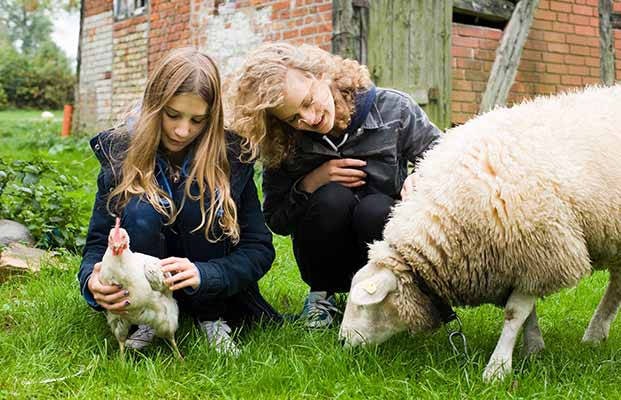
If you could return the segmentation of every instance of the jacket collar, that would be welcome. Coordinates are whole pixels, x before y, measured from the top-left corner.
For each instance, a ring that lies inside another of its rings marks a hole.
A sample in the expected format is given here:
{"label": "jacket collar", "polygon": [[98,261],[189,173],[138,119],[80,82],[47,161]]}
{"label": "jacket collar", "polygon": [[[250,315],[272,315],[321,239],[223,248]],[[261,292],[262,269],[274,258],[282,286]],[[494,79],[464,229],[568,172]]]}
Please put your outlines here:
{"label": "jacket collar", "polygon": [[343,134],[351,134],[361,127],[363,127],[371,115],[370,111],[374,108],[376,93],[376,87],[373,85],[367,90],[356,94],[355,101],[355,110],[348,127],[344,130]]}

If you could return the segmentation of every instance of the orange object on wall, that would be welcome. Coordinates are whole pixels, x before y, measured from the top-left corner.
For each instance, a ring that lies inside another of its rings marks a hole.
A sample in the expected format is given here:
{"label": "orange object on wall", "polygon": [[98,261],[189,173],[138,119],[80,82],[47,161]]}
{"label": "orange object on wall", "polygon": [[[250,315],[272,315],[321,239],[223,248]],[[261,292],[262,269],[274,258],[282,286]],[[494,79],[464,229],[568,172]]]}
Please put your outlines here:
{"label": "orange object on wall", "polygon": [[70,136],[71,132],[71,126],[72,116],[73,106],[68,104],[66,104],[65,106],[64,104],[63,121],[62,129],[61,133],[61,137],[66,137]]}

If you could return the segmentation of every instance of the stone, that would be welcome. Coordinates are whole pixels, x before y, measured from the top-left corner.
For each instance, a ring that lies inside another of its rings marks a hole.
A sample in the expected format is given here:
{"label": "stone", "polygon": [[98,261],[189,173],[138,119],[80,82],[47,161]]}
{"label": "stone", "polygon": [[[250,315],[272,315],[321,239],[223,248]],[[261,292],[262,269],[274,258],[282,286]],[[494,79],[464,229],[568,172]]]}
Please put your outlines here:
{"label": "stone", "polygon": [[0,282],[1,282],[16,274],[21,274],[29,272],[35,273],[39,271],[42,260],[48,257],[52,257],[54,253],[26,246],[20,243],[12,243],[7,247],[3,248],[0,254]]}
{"label": "stone", "polygon": [[17,222],[10,220],[4,219],[0,219],[0,246],[5,246],[11,244],[9,243],[18,242],[23,243],[29,245],[34,245],[34,240],[28,229],[23,225]]}

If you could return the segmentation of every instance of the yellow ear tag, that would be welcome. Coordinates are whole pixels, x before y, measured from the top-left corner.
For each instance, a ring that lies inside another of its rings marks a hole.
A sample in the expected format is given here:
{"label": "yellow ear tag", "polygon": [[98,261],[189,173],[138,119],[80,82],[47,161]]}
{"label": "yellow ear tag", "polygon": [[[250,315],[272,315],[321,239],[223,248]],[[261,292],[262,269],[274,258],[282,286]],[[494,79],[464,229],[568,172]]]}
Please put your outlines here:
{"label": "yellow ear tag", "polygon": [[373,294],[376,292],[377,288],[375,283],[373,282],[371,282],[366,285],[365,289],[368,293],[369,294]]}

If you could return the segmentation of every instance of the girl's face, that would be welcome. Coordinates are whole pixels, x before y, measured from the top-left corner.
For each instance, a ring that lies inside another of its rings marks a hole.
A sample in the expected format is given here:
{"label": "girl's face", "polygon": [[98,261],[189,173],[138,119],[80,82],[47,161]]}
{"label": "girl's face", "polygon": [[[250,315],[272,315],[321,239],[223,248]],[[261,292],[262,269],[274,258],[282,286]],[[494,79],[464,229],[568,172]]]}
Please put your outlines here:
{"label": "girl's face", "polygon": [[187,93],[173,96],[167,104],[163,107],[162,114],[162,129],[163,133],[161,141],[164,148],[173,153],[179,152],[185,149],[200,133],[207,122],[208,116],[208,104],[199,95]]}
{"label": "girl's face", "polygon": [[292,68],[287,71],[284,98],[283,104],[271,110],[271,114],[280,120],[297,129],[325,134],[329,133],[334,127],[335,115],[335,106],[333,97],[329,86],[330,82],[324,79],[318,79],[311,75]]}

